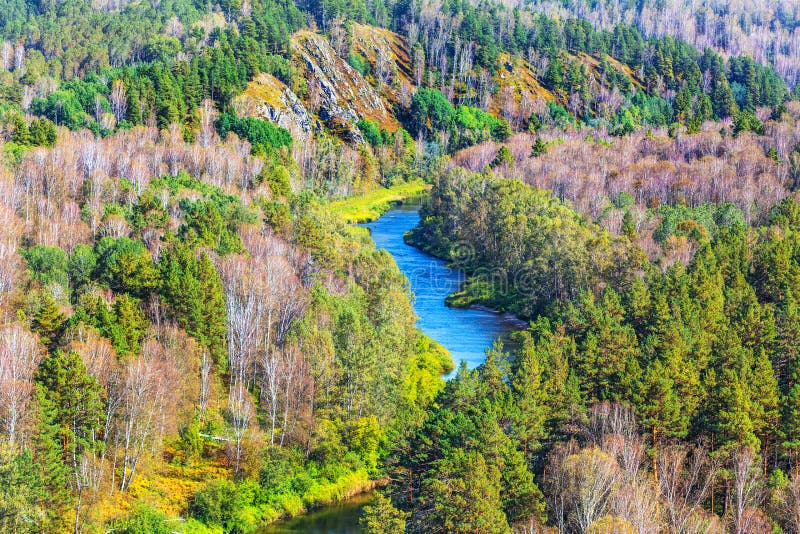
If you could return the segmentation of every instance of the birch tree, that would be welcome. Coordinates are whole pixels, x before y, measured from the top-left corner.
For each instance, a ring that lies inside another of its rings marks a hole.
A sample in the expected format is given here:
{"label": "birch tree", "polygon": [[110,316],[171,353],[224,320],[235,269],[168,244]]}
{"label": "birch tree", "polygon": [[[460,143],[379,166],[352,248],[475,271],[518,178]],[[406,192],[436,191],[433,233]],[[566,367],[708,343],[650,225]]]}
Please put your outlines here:
{"label": "birch tree", "polygon": [[33,391],[33,376],[42,356],[42,350],[37,337],[21,325],[17,323],[0,328],[0,419],[3,423],[3,429],[8,441],[13,444],[17,438],[18,424],[25,414],[27,404]]}
{"label": "birch tree", "polygon": [[150,340],[143,345],[141,356],[133,360],[127,365],[122,390],[120,410],[121,426],[119,439],[122,450],[122,462],[119,489],[125,492],[130,486],[140,461],[144,454],[160,440],[164,430],[160,416],[170,410],[166,404],[174,389],[176,378],[172,369],[164,354],[164,349],[156,340]]}

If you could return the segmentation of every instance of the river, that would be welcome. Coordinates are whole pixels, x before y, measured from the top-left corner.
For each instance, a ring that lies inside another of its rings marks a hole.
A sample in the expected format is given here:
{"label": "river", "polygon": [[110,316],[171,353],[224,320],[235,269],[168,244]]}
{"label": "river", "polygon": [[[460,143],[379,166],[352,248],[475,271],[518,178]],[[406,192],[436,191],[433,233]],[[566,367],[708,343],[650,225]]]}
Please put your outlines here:
{"label": "river", "polygon": [[[444,262],[406,244],[403,235],[419,223],[419,207],[414,205],[403,205],[389,211],[376,221],[365,225],[369,230],[377,247],[388,251],[394,258],[399,268],[408,279],[414,298],[414,308],[418,318],[417,326],[426,334],[448,349],[457,367],[460,361],[466,361],[470,368],[475,368],[485,360],[485,351],[498,338],[504,338],[511,332],[519,329],[521,325],[519,320],[511,316],[475,309],[458,309],[445,306],[445,297],[459,289],[464,280],[464,274],[459,270],[448,268]],[[331,506],[294,519],[278,523],[260,530],[260,534],[281,534],[296,533],[319,534],[357,534],[363,532],[358,522],[362,508],[371,499],[369,494],[340,504]],[[455,372],[445,378],[451,378]]]}
{"label": "river", "polygon": [[360,517],[363,506],[371,500],[373,493],[369,492],[355,497],[344,502],[326,507],[295,518],[269,525],[258,530],[258,534],[358,534],[364,531],[359,524]]}
{"label": "river", "polygon": [[[449,350],[457,369],[460,361],[465,360],[470,368],[475,368],[485,360],[485,351],[498,338],[505,338],[507,334],[520,328],[520,321],[512,316],[483,310],[450,308],[445,305],[445,297],[458,290],[464,281],[464,273],[456,269],[449,269],[444,262],[404,243],[403,235],[418,225],[419,219],[419,207],[412,205],[403,205],[389,211],[376,221],[366,225],[369,229],[377,247],[387,250],[394,258],[400,269],[409,280],[414,299],[414,308],[418,318],[417,326],[426,334]],[[445,378],[451,378],[455,371]]]}

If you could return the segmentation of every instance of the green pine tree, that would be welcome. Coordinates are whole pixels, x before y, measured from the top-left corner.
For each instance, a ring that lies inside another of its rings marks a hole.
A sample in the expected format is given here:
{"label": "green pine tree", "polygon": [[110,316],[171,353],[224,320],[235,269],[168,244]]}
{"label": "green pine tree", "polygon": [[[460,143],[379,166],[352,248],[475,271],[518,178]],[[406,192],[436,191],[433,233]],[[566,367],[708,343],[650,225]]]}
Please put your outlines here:
{"label": "green pine tree", "polygon": [[57,406],[48,397],[47,390],[40,384],[36,384],[35,401],[31,417],[35,430],[31,444],[32,454],[42,489],[38,496],[39,505],[45,513],[40,522],[44,532],[59,532],[66,528],[65,521],[66,513],[72,501],[72,496],[69,490],[69,469],[65,463],[61,429],[58,420]]}
{"label": "green pine tree", "polygon": [[545,423],[549,416],[547,408],[547,392],[543,382],[544,366],[540,354],[537,350],[532,339],[528,336],[528,341],[523,343],[522,348],[515,353],[511,384],[514,395],[514,405],[512,431],[517,440],[521,443],[525,454],[538,448],[542,439],[546,438]]}
{"label": "green pine tree", "polygon": [[469,452],[457,447],[446,458],[436,461],[423,483],[421,499],[422,509],[430,511],[425,515],[424,522],[425,528],[455,534],[473,534],[477,532],[488,534],[504,534],[512,532],[502,509],[502,503],[500,494],[501,476],[498,469],[487,464],[486,459],[478,452]]}
{"label": "green pine tree", "polygon": [[65,316],[50,292],[44,289],[40,295],[39,306],[34,315],[32,325],[32,329],[40,335],[43,343],[48,346],[53,347],[58,344],[64,326]]}
{"label": "green pine tree", "polygon": [[30,451],[24,450],[17,452],[10,448],[0,448],[0,531],[18,534],[33,534],[38,532],[44,519],[45,512],[40,503],[40,498],[43,493],[40,479]]}
{"label": "green pine tree", "polygon": [[541,138],[537,136],[532,146],[530,157],[538,157],[546,153],[547,149],[547,145]]}
{"label": "green pine tree", "polygon": [[638,240],[638,233],[636,229],[636,224],[633,216],[630,209],[629,209],[624,212],[622,223],[622,233],[634,242]]}
{"label": "green pine tree", "polygon": [[364,529],[366,534],[392,534],[405,532],[406,528],[406,520],[410,514],[397,509],[392,504],[391,500],[380,494],[377,494],[372,502],[364,507],[360,522]]}

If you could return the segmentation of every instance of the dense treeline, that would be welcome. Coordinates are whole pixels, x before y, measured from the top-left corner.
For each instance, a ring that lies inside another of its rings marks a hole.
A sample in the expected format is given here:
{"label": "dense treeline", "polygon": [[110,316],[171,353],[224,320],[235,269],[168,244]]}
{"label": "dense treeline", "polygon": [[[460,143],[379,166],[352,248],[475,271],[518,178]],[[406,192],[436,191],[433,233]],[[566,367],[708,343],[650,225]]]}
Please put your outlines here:
{"label": "dense treeline", "polygon": [[[184,2],[166,2],[107,7],[109,11],[96,9],[87,2],[78,1],[45,6],[22,4],[17,17],[0,26],[9,40],[2,44],[2,68],[12,72],[3,80],[11,101],[24,109],[74,129],[88,127],[97,134],[132,125],[155,124],[164,127],[174,122],[197,126],[199,104],[205,98],[213,99],[223,109],[259,71],[273,73],[289,83],[300,83],[287,60],[290,34],[301,26],[304,18],[292,2],[270,1],[249,3],[246,16],[237,2],[208,6]],[[64,43],[82,43],[65,51],[58,49]],[[20,40],[20,33],[29,37]]]}
{"label": "dense treeline", "polygon": [[[44,6],[22,4],[3,27],[9,40],[2,47],[3,86],[9,101],[34,114],[75,129],[87,127],[97,134],[137,124],[165,126],[177,122],[187,125],[187,136],[202,120],[200,104],[205,98],[214,101],[218,110],[226,112],[231,100],[260,72],[273,74],[299,96],[313,102],[313,94],[290,57],[290,34],[305,25],[305,8],[329,34],[336,48],[364,73],[364,57],[348,52],[352,44],[346,21],[367,21],[397,30],[406,37],[409,50],[408,65],[394,65],[380,53],[371,78],[376,86],[402,92],[392,71],[401,68],[411,70],[415,85],[441,90],[451,102],[499,112],[517,129],[538,128],[541,120],[532,113],[550,96],[549,116],[558,121],[567,113],[590,124],[604,122],[614,133],[625,134],[643,125],[665,126],[678,121],[696,132],[704,121],[742,115],[745,124],[759,106],[777,107],[788,95],[787,85],[774,71],[742,55],[726,60],[708,48],[701,53],[687,43],[670,37],[646,38],[636,28],[620,25],[608,30],[595,30],[588,21],[574,18],[561,19],[495,4],[477,6],[466,2],[403,2],[373,5],[323,2],[319,5],[272,0],[252,3],[225,2],[204,6],[166,1],[153,6],[134,4],[94,9],[83,1]],[[547,95],[502,89],[493,78],[509,56],[524,60],[525,68],[543,84]],[[415,134],[422,131],[417,108],[396,111],[409,117],[408,127]],[[461,119],[495,132],[496,127],[474,113]],[[53,48],[73,40],[85,45],[63,53]],[[449,130],[435,121],[429,127],[434,131]],[[463,147],[474,135],[462,137],[456,148]],[[21,29],[25,28],[27,39],[19,39]]]}
{"label": "dense treeline", "polygon": [[[393,29],[407,36],[415,69],[421,69],[415,80],[442,89],[452,100],[485,106],[487,93],[491,93],[490,76],[501,66],[500,55],[504,53],[525,58],[535,74],[571,112],[580,118],[597,117],[610,104],[616,114],[613,123],[624,132],[631,115],[644,114],[643,124],[665,125],[675,121],[693,125],[696,130],[705,119],[729,117],[743,111],[752,112],[757,106],[775,106],[784,100],[788,92],[785,82],[775,72],[746,57],[734,57],[727,61],[710,49],[699,52],[691,44],[669,37],[645,38],[638,29],[622,24],[599,30],[583,19],[554,17],[520,8],[511,9],[499,3],[435,2],[399,2],[384,9],[378,6],[363,11],[358,3],[345,5],[335,2],[321,2],[323,9],[314,10],[321,24],[331,24],[338,15],[383,25],[380,14],[389,10]],[[584,60],[582,55],[597,58],[598,66]],[[365,11],[375,16],[364,16]]]}
{"label": "dense treeline", "polygon": [[[533,472],[539,473],[549,506],[547,519],[563,531],[589,532],[606,528],[636,531],[635,510],[616,510],[611,494],[621,490],[619,470],[633,470],[628,496],[634,507],[651,497],[669,504],[675,490],[660,480],[667,461],[673,477],[709,477],[692,513],[738,532],[756,532],[770,524],[792,530],[791,518],[765,498],[784,499],[797,482],[796,377],[800,206],[791,196],[774,205],[765,224],[752,228],[736,217],[719,217],[716,232],[704,231],[702,215],[691,215],[678,225],[698,243],[692,260],[662,268],[653,267],[627,236],[613,239],[543,191],[534,190],[519,182],[455,169],[438,181],[420,227],[409,238],[466,270],[470,277],[458,302],[476,302],[520,313],[535,320],[510,355],[499,346],[487,353],[487,361],[478,371],[463,370],[450,382],[416,438],[420,443],[398,452],[400,474],[392,490],[397,505],[411,511],[410,530],[506,532],[510,525],[543,521],[533,492],[520,509],[513,492],[524,489]],[[605,402],[629,406],[641,429],[635,458],[622,450],[636,429],[600,429],[587,407]],[[682,529],[677,516],[661,517],[654,513],[652,529]],[[512,477],[507,470],[515,468],[503,446],[511,438],[513,454],[523,454],[526,460]],[[591,484],[608,485],[589,513],[584,492],[601,491]],[[458,502],[478,503],[475,495],[491,495],[465,515]],[[565,439],[592,444],[562,449]],[[647,496],[649,483],[661,488],[661,496]],[[688,456],[711,464],[696,467],[683,460]],[[608,527],[594,521],[621,521],[620,526]],[[643,466],[649,461],[657,473]],[[452,484],[440,488],[443,478]],[[422,524],[414,518],[424,512]]]}
{"label": "dense treeline", "polygon": [[[762,113],[761,134],[736,130],[736,123],[705,123],[702,133],[690,134],[681,129],[642,131],[616,138],[598,130],[589,134],[584,130],[561,131],[551,126],[533,135],[515,135],[502,145],[486,143],[458,152],[453,159],[453,163],[472,171],[480,171],[490,166],[501,175],[521,178],[528,184],[551,191],[559,199],[570,202],[576,210],[618,234],[626,233],[633,237],[653,260],[662,257],[688,259],[695,245],[683,239],[687,234],[667,229],[681,222],[680,211],[702,211],[709,202],[716,207],[732,204],[747,223],[764,223],[773,204],[798,188],[798,158],[797,109],[795,103],[789,103],[787,111],[777,116]],[[705,230],[712,233],[716,230],[715,213],[710,213],[701,220]],[[663,222],[659,216],[670,212],[672,221]],[[502,152],[508,156],[501,165],[497,155]]]}
{"label": "dense treeline", "polygon": [[587,19],[595,26],[607,28],[624,21],[633,22],[647,36],[671,35],[684,40],[700,49],[710,47],[723,53],[744,53],[762,63],[772,65],[788,83],[795,87],[798,80],[798,68],[795,38],[797,30],[798,13],[796,5],[786,2],[771,4],[732,1],[721,4],[682,0],[630,2],[608,1],[590,3],[583,0],[552,2],[545,0],[532,3],[533,7],[553,14],[567,13]]}
{"label": "dense treeline", "polygon": [[612,280],[619,286],[628,283],[642,261],[624,239],[615,239],[595,226],[585,223],[582,218],[545,191],[535,190],[517,180],[490,179],[486,176],[455,169],[438,180],[434,187],[431,200],[421,211],[422,224],[409,236],[409,240],[442,257],[452,259],[469,273],[477,273],[467,284],[463,292],[469,296],[485,294],[488,299],[502,299],[491,304],[532,318],[538,310],[552,303],[574,299],[583,291]]}
{"label": "dense treeline", "polygon": [[[234,136],[205,146],[185,143],[177,128],[170,134],[139,128],[102,139],[65,133],[53,148],[21,156],[21,161],[1,177],[3,221],[0,348],[2,356],[2,528],[17,531],[94,531],[106,524],[123,531],[142,532],[169,519],[148,506],[134,510],[131,518],[120,518],[133,491],[143,501],[160,493],[159,508],[176,515],[188,507],[190,531],[249,531],[260,523],[369,488],[380,471],[379,461],[386,442],[395,442],[417,425],[450,363],[445,352],[418,333],[404,279],[386,253],[375,250],[365,231],[345,225],[312,194],[295,195],[281,177],[287,169],[268,167]],[[122,168],[137,169],[128,180],[112,178]]]}

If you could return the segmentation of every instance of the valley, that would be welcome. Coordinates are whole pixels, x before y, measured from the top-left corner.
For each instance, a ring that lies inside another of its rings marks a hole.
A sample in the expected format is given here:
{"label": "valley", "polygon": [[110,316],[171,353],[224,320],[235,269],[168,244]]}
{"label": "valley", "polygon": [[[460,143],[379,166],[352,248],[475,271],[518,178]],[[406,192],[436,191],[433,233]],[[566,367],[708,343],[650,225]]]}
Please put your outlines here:
{"label": "valley", "polygon": [[793,2],[396,0],[0,0],[0,531],[18,534],[243,534],[280,531],[489,534],[751,534],[800,532],[800,96],[797,54],[800,14]]}

